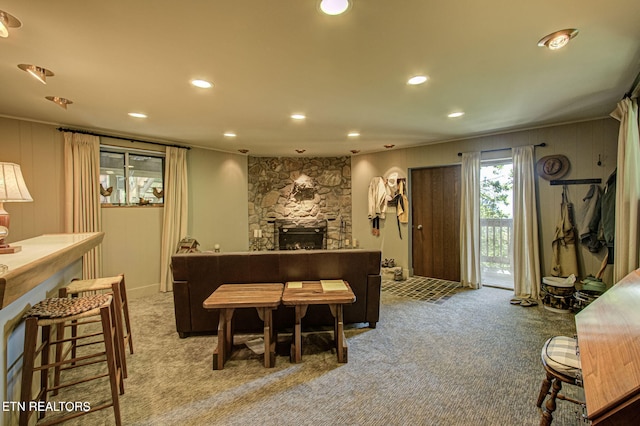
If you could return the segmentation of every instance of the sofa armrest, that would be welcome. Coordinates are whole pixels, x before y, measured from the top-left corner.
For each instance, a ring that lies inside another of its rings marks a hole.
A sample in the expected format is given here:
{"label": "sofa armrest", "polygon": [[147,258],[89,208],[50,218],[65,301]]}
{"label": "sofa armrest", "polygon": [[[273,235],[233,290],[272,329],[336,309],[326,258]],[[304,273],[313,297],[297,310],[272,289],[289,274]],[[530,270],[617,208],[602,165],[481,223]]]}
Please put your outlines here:
{"label": "sofa armrest", "polygon": [[376,275],[367,275],[367,295],[366,316],[366,320],[371,328],[375,328],[376,324],[379,320],[380,308],[381,286],[381,274]]}
{"label": "sofa armrest", "polygon": [[191,311],[188,281],[178,281],[174,280],[173,283],[174,310],[176,325],[176,329],[181,338],[187,337],[192,328],[191,323]]}

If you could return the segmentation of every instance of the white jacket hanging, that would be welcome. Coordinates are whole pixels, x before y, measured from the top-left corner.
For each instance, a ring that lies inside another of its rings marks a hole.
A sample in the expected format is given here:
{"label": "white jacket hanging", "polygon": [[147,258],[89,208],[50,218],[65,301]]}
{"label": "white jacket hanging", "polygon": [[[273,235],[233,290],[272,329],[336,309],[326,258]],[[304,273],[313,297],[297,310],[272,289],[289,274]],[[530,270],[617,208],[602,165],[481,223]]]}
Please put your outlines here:
{"label": "white jacket hanging", "polygon": [[382,177],[373,177],[370,183],[368,191],[368,218],[371,219],[378,217],[384,220],[387,206],[387,192],[385,182]]}

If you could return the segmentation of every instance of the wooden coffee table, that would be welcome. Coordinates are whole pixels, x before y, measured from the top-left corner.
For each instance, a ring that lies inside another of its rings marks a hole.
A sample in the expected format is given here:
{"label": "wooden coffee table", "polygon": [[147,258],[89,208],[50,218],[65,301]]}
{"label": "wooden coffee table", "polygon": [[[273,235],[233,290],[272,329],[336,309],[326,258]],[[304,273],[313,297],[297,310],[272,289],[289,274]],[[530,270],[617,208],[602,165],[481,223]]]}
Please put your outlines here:
{"label": "wooden coffee table", "polygon": [[302,356],[301,339],[302,319],[306,314],[309,305],[325,304],[329,305],[331,312],[334,317],[334,340],[336,345],[337,357],[339,363],[347,363],[347,346],[346,339],[344,335],[343,312],[343,305],[355,302],[356,298],[348,283],[344,281],[347,290],[340,290],[324,291],[320,281],[304,281],[301,288],[294,288],[290,287],[293,283],[288,282],[285,287],[282,297],[282,304],[295,307],[295,319],[294,336],[291,348],[291,362],[297,363],[301,361]]}
{"label": "wooden coffee table", "polygon": [[203,309],[220,309],[217,345],[213,353],[213,370],[219,370],[223,369],[225,361],[229,358],[233,344],[232,318],[235,308],[256,308],[260,318],[264,323],[264,364],[266,368],[275,367],[275,356],[276,334],[272,320],[272,311],[278,307],[281,301],[284,286],[280,283],[259,283],[255,284],[224,284],[217,288],[203,303]]}

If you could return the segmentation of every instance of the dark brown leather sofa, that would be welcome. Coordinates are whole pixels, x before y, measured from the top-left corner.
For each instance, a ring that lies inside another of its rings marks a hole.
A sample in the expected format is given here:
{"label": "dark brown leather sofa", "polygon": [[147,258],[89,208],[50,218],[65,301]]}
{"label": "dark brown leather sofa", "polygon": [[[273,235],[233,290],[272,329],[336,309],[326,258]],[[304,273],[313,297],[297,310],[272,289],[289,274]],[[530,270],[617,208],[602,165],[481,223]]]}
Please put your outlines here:
{"label": "dark brown leather sofa", "polygon": [[[249,283],[284,283],[288,281],[299,281],[329,279],[342,279],[348,281],[356,296],[356,302],[344,308],[344,323],[368,323],[374,329],[379,319],[381,280],[380,269],[381,251],[356,250],[311,250],[225,253],[196,253],[174,254],[171,260],[176,328],[181,338],[193,334],[217,333],[218,310],[209,311],[202,308],[202,303],[220,284]],[[234,330],[242,332],[262,332],[262,324],[255,309],[239,309],[234,314]],[[303,321],[303,326],[332,326],[334,321],[327,305],[311,305]],[[294,310],[281,305],[274,313],[275,326],[280,330],[292,328],[294,324]]]}

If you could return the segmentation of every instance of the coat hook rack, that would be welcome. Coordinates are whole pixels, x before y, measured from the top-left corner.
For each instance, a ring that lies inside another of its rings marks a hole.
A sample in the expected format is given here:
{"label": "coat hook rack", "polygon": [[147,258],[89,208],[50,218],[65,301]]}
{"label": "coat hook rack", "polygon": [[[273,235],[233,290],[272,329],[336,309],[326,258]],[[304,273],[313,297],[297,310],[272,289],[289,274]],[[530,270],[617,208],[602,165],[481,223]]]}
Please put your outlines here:
{"label": "coat hook rack", "polygon": [[552,180],[550,181],[550,185],[567,185],[590,184],[600,184],[603,180],[599,178],[595,178],[593,179],[586,179],[564,180]]}

